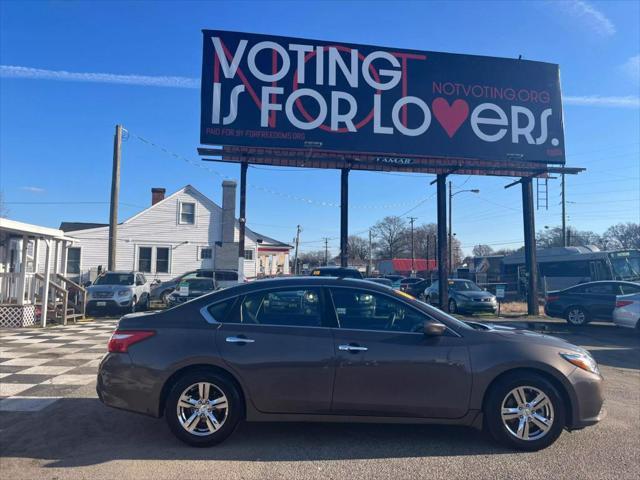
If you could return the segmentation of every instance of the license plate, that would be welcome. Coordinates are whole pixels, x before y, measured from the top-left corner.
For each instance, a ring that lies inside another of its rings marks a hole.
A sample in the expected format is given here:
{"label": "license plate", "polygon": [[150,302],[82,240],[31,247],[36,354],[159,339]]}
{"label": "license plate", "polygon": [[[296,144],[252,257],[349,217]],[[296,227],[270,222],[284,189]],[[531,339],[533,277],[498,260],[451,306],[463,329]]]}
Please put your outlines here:
{"label": "license plate", "polygon": [[102,301],[98,301],[97,303],[96,301],[96,305],[100,307],[102,307],[106,306],[106,302]]}

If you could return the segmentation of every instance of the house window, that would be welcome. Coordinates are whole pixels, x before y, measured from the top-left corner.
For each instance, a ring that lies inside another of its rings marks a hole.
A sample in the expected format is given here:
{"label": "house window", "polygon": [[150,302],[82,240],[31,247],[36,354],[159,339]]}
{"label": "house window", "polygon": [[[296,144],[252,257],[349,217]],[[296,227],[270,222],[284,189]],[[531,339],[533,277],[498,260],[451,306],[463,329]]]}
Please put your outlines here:
{"label": "house window", "polygon": [[200,251],[200,258],[201,260],[210,259],[212,258],[212,249],[210,248],[201,248]]}
{"label": "house window", "polygon": [[139,247],[138,264],[138,269],[140,272],[151,273],[152,255],[152,247]]}
{"label": "house window", "polygon": [[169,273],[169,248],[163,247],[157,247],[156,250],[156,273]]}
{"label": "house window", "polygon": [[195,203],[180,202],[180,216],[179,223],[182,224],[191,224],[191,225],[195,224]]}
{"label": "house window", "polygon": [[247,260],[252,260],[254,259],[253,252],[254,254],[253,250],[244,250],[244,258]]}
{"label": "house window", "polygon": [[66,270],[68,274],[80,274],[80,269],[81,249],[78,247],[72,247],[67,249],[67,266]]}

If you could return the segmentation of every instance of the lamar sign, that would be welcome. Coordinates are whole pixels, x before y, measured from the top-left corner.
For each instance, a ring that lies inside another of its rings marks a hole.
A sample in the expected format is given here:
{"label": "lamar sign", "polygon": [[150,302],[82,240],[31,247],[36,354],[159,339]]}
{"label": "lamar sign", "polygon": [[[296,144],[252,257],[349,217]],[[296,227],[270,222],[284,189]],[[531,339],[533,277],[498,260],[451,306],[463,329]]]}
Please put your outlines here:
{"label": "lamar sign", "polygon": [[420,156],[557,163],[565,162],[559,70],[557,65],[532,61],[398,49],[242,33],[206,30],[204,34],[201,98],[201,144],[255,146],[269,148],[313,148],[331,151],[380,154],[390,158]]}

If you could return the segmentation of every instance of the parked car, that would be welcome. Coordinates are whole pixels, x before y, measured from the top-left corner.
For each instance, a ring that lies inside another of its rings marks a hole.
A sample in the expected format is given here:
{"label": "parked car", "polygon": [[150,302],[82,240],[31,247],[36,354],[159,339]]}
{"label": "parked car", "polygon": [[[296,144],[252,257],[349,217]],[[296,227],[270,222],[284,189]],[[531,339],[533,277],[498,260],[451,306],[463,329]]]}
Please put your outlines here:
{"label": "parked car", "polygon": [[311,271],[311,276],[327,276],[343,278],[348,278],[363,279],[361,272],[354,268],[346,267],[328,266],[323,267],[319,267],[315,268]]}
{"label": "parked car", "polygon": [[496,439],[514,448],[536,451],[553,443],[564,429],[577,430],[600,421],[604,387],[596,363],[587,351],[557,338],[504,327],[500,328],[462,322],[430,306],[384,286],[361,280],[310,276],[265,280],[220,290],[166,311],[123,316],[110,340],[107,354],[100,363],[97,381],[97,395],[106,405],[165,419],[175,435],[190,445],[203,446],[219,443],[233,432],[239,421],[343,421],[407,423],[446,423],[487,428]]}
{"label": "parked car", "polygon": [[550,317],[565,318],[570,325],[577,326],[584,325],[593,320],[611,320],[616,301],[616,296],[636,293],[640,293],[640,284],[634,282],[616,281],[598,281],[580,284],[560,291],[552,291],[547,293],[545,305],[545,314]]}
{"label": "parked car", "polygon": [[[478,313],[496,313],[498,306],[496,296],[481,288],[471,280],[463,279],[448,279],[448,309],[449,313],[465,313],[469,314]],[[439,305],[439,281],[435,280],[424,292],[426,302],[435,305]]]}
{"label": "parked car", "polygon": [[430,282],[422,278],[416,277],[412,277],[408,278],[405,278],[400,281],[400,285],[399,289],[403,292],[411,295],[418,299],[423,300],[426,298],[424,294],[425,290],[429,286]]}
{"label": "parked car", "polygon": [[234,285],[238,283],[238,272],[231,270],[197,269],[199,270],[189,271],[170,280],[153,285],[151,292],[151,299],[155,300],[159,300],[168,305],[169,297],[180,283],[191,278],[202,277],[214,278],[217,288],[226,288]]}
{"label": "parked car", "polygon": [[616,297],[616,304],[613,313],[613,321],[617,326],[630,328],[634,328],[640,332],[640,296],[639,292],[634,294],[620,295]]}
{"label": "parked car", "polygon": [[400,275],[389,274],[384,276],[384,278],[386,278],[392,281],[392,284],[393,288],[398,289],[400,288],[401,281],[407,277]]}
{"label": "parked car", "polygon": [[371,278],[366,278],[366,280],[372,282],[392,288],[393,284],[391,280],[386,278],[380,277],[369,277]]}
{"label": "parked car", "polygon": [[126,311],[131,312],[148,309],[149,303],[150,286],[144,274],[139,272],[131,271],[116,271],[102,273],[87,289],[87,301],[86,310],[88,314],[109,313]]}
{"label": "parked car", "polygon": [[216,290],[216,284],[214,279],[209,277],[196,277],[186,279],[179,283],[175,290],[168,297],[168,306],[173,307]]}

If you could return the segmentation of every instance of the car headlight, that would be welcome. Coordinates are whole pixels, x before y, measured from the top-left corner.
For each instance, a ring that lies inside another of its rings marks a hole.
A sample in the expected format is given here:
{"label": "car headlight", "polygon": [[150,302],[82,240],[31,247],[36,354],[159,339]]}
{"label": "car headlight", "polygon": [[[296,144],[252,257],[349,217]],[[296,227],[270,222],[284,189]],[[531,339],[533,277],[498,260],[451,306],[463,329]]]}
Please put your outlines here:
{"label": "car headlight", "polygon": [[128,296],[130,294],[130,290],[125,289],[123,290],[119,290],[117,293],[118,296]]}
{"label": "car headlight", "polygon": [[588,372],[596,374],[600,374],[596,361],[587,353],[571,352],[572,353],[564,352],[559,354],[566,360],[576,366]]}

